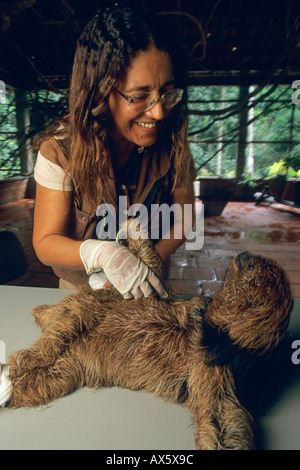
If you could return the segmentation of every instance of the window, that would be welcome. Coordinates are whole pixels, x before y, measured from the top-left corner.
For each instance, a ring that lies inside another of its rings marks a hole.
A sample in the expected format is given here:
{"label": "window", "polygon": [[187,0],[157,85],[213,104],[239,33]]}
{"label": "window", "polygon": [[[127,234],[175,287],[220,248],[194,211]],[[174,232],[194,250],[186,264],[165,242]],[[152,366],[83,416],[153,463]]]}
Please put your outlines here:
{"label": "window", "polygon": [[[252,86],[243,90],[244,98],[239,87],[231,86],[210,86],[202,87],[196,86],[188,88],[189,100],[188,108],[190,113],[189,134],[191,150],[195,160],[198,171],[198,176],[209,176],[236,177],[236,159],[244,157],[244,173],[257,178],[266,178],[279,171],[283,159],[290,155],[300,155],[300,106],[292,102],[292,95],[294,91],[290,85],[275,86],[269,85],[265,87]],[[240,155],[239,142],[239,136],[242,121],[240,113],[246,114],[246,143],[243,156]],[[289,168],[289,176],[296,176],[296,172]]]}
{"label": "window", "polygon": [[6,90],[1,93],[0,108],[0,179],[5,178],[16,174],[20,174],[21,168],[20,163],[20,159],[18,158],[17,131],[15,96],[12,90],[6,87]]}
{"label": "window", "polygon": [[32,140],[36,135],[44,130],[56,117],[66,112],[66,94],[43,90],[27,92],[20,91],[16,91],[6,86],[6,93],[1,93],[0,108],[0,178],[6,178],[23,174],[30,174],[32,170],[34,157],[30,146]]}

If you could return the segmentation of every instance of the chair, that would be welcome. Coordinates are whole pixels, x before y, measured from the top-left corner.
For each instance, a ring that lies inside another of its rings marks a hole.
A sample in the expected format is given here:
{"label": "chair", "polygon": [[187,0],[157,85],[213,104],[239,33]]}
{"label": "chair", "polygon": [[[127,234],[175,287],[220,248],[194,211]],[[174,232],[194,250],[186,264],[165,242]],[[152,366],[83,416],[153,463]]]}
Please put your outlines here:
{"label": "chair", "polygon": [[13,232],[7,231],[1,231],[0,234],[0,284],[5,284],[23,274],[26,272],[28,264],[23,248],[17,236]]}

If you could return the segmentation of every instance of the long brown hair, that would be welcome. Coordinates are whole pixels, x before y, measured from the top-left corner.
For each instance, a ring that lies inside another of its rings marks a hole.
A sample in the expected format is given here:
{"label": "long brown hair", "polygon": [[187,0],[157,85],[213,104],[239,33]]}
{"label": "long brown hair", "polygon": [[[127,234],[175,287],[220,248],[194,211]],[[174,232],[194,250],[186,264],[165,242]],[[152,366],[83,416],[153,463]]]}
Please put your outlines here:
{"label": "long brown hair", "polygon": [[[153,45],[158,49],[170,53],[177,87],[185,88],[182,63],[177,60],[180,56],[173,40],[167,41],[163,34],[164,28],[148,13],[138,12],[130,8],[115,8],[96,13],[78,39],[72,74],[69,95],[69,114],[59,121],[60,126],[52,127],[40,138],[39,142],[52,135],[68,135],[70,142],[66,172],[70,174],[74,184],[77,198],[85,194],[93,210],[99,205],[105,179],[108,175],[110,155],[108,136],[109,125],[108,100],[111,90],[124,77],[131,61],[139,51],[146,50]],[[168,119],[161,140],[167,148],[172,163],[174,187],[179,183],[183,187],[187,186],[188,170],[191,159],[187,136],[187,105],[185,97],[174,109]]]}

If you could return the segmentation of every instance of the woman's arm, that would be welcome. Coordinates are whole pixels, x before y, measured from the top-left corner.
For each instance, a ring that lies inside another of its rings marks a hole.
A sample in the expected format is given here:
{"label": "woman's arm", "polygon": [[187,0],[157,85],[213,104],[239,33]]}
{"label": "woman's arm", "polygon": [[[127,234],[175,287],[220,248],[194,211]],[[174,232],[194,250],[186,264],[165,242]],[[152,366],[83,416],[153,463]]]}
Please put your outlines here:
{"label": "woman's arm", "polygon": [[[76,270],[85,270],[79,252],[82,241],[75,241],[68,237],[68,231],[72,193],[71,191],[67,192],[59,191],[46,188],[37,183],[34,219],[33,244],[34,248],[39,259],[46,265],[61,267]],[[159,240],[155,246],[158,252],[166,260],[185,240],[184,222],[191,227],[194,220],[194,197],[192,183],[187,192],[180,188],[175,189],[172,200],[172,204],[179,204],[182,208],[182,219],[178,222],[182,227],[182,238],[176,238],[176,229],[174,225],[170,228],[170,232],[168,238]],[[185,204],[190,205],[191,211],[187,212],[192,215],[192,220],[185,221],[187,213],[184,209]]]}
{"label": "woman's arm", "polygon": [[[195,219],[194,206],[194,197],[193,184],[191,183],[188,189],[185,191],[181,188],[175,189],[172,195],[172,204],[179,204],[181,207],[181,213],[182,217],[177,222],[179,230],[177,230],[183,234],[180,238],[176,238],[176,220],[174,225],[170,229],[168,237],[164,239],[160,239],[155,245],[157,251],[163,259],[167,259],[176,249],[180,247],[185,240],[188,233],[192,228]],[[184,207],[184,205],[190,205],[188,212]]]}
{"label": "woman's arm", "polygon": [[75,270],[85,270],[79,254],[79,248],[82,242],[73,240],[68,237],[68,226],[69,226],[72,191],[60,191],[46,188],[37,183],[36,188],[36,194],[34,216],[33,243],[34,248],[39,259],[46,265],[63,267]]}

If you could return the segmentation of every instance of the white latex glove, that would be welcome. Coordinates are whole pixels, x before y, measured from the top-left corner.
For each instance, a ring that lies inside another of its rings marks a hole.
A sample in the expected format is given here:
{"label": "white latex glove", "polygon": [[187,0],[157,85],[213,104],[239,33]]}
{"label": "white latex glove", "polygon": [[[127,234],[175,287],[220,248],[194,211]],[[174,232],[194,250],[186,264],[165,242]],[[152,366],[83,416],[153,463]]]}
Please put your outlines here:
{"label": "white latex glove", "polygon": [[88,275],[103,270],[107,278],[120,293],[127,299],[132,298],[149,297],[155,290],[162,298],[166,298],[168,295],[159,279],[148,267],[148,266],[135,256],[125,247],[116,242],[111,241],[91,240],[87,240],[80,245],[80,255]]}
{"label": "white latex glove", "polygon": [[9,378],[9,371],[7,365],[1,364],[0,365],[0,407],[4,407],[8,400],[10,399],[12,391],[12,386],[11,382]]}
{"label": "white latex glove", "polygon": [[89,283],[90,287],[94,290],[98,289],[102,289],[107,282],[108,282],[108,278],[106,276],[103,271],[99,271],[101,272],[96,272],[90,275],[89,278]]}

